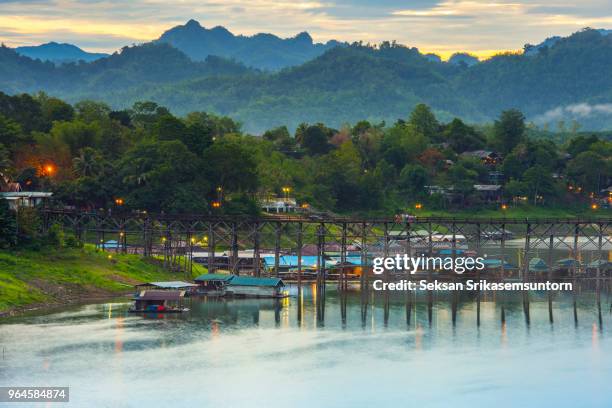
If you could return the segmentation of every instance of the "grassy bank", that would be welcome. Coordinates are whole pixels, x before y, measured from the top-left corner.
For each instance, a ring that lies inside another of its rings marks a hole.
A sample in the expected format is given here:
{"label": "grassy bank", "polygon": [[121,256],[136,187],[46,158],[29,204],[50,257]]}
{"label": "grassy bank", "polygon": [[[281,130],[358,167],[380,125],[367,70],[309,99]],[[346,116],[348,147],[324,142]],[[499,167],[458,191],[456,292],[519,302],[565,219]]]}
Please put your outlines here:
{"label": "grassy bank", "polygon": [[[97,252],[94,248],[88,246],[80,249],[65,248],[61,249],[45,248],[38,250],[20,250],[0,251],[0,314],[21,309],[49,304],[65,304],[89,298],[110,296],[129,292],[134,284],[148,281],[181,280],[185,278],[183,273],[171,273],[164,270],[159,261],[141,258],[137,255],[113,254]],[[193,275],[196,276],[204,271],[202,267],[194,268]]]}

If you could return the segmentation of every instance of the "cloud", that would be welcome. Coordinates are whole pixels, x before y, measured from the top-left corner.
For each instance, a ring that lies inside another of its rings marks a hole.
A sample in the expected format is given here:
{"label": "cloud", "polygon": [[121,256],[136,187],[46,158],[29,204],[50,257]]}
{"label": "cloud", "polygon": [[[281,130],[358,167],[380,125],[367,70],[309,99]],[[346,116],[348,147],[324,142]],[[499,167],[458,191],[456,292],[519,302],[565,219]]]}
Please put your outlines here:
{"label": "cloud", "polygon": [[579,103],[570,105],[557,107],[533,118],[534,122],[540,124],[544,124],[554,122],[556,122],[565,118],[584,119],[594,116],[604,115],[605,116],[612,115],[612,104],[597,104]]}

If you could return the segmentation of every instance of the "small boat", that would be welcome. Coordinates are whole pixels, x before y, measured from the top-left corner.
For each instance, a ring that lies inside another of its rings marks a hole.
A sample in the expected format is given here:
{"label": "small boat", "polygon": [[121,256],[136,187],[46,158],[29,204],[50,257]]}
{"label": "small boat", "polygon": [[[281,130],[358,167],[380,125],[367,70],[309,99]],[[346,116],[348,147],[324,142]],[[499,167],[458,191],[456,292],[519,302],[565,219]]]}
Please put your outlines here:
{"label": "small boat", "polygon": [[183,301],[185,297],[185,291],[157,290],[146,290],[140,292],[133,298],[134,304],[128,311],[131,313],[179,313],[189,311],[188,308],[183,307]]}

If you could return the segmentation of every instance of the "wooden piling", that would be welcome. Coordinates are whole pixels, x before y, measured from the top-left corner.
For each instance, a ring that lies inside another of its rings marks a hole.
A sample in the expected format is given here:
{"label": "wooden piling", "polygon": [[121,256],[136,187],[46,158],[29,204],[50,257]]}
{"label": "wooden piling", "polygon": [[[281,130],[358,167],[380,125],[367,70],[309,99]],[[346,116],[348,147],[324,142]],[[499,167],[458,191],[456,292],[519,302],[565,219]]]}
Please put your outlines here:
{"label": "wooden piling", "polygon": [[214,273],[216,269],[215,266],[215,234],[213,222],[209,222],[208,235],[208,272],[210,273]]}
{"label": "wooden piling", "polygon": [[282,226],[281,226],[280,222],[276,222],[275,225],[275,252],[274,271],[275,277],[278,278],[279,276],[279,266],[280,257],[281,235],[281,230]]}
{"label": "wooden piling", "polygon": [[[554,235],[551,233],[549,240],[548,257],[548,281],[551,281],[553,276],[553,255],[554,239]],[[552,294],[550,290],[547,293],[548,300],[549,322],[552,324],[554,321],[553,315],[552,300]]]}
{"label": "wooden piling", "polygon": [[298,292],[298,297],[301,297],[302,281],[302,244],[303,236],[302,238],[303,230],[303,225],[300,221],[298,224],[296,248],[297,256],[297,270]]}
{"label": "wooden piling", "polygon": [[253,238],[254,250],[254,276],[259,277],[261,276],[261,270],[260,247],[260,223],[255,221],[254,226],[254,234]]}

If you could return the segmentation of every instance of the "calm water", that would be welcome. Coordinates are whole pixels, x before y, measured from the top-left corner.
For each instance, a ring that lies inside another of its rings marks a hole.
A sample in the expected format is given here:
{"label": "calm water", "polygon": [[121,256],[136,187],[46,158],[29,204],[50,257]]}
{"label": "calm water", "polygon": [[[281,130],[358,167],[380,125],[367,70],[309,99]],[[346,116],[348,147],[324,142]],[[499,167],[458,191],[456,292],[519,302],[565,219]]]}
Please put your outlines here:
{"label": "calm water", "polygon": [[[600,323],[593,293],[583,292],[578,296],[578,325],[574,321],[571,296],[557,296],[553,302],[554,324],[549,322],[546,294],[531,294],[530,325],[526,323],[520,295],[486,295],[481,304],[481,326],[476,325],[476,302],[462,293],[454,326],[448,296],[438,293],[433,300],[430,323],[426,296],[421,294],[412,310],[410,326],[406,325],[406,305],[399,299],[392,299],[387,326],[381,297],[369,300],[364,321],[358,292],[349,296],[343,325],[340,300],[332,287],[328,288],[323,319],[316,307],[316,294],[306,287],[301,306],[296,296],[277,303],[272,300],[212,300],[192,303],[192,312],[182,315],[144,317],[126,314],[128,303],[122,302],[88,305],[48,315],[5,320],[0,326],[0,346],[4,351],[0,364],[0,385],[71,386],[69,406],[80,407],[224,407],[310,407],[325,406],[342,407],[403,406],[432,407],[612,407],[612,353],[610,301],[609,294],[602,293],[602,317]],[[506,324],[500,322],[502,305],[505,311]]]}

